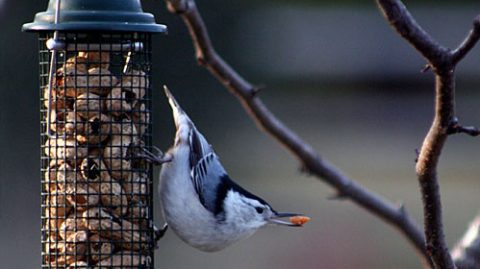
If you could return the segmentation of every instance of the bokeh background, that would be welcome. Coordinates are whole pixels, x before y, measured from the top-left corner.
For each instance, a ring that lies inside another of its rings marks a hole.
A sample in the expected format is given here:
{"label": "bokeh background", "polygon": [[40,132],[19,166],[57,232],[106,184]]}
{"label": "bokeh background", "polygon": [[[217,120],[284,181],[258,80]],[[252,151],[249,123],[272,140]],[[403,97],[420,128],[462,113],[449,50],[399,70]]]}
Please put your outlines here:
{"label": "bokeh background", "polygon": [[[432,73],[419,73],[426,62],[390,29],[372,1],[303,1],[253,0],[231,1],[209,0],[198,3],[218,51],[249,80],[265,87],[260,95],[275,114],[316,148],[323,157],[372,190],[398,203],[403,203],[421,224],[421,203],[414,171],[415,152],[428,129],[433,112]],[[301,174],[297,161],[275,142],[257,129],[234,98],[195,62],[189,37],[180,19],[166,11],[163,1],[144,0],[144,10],[155,14],[157,21],[169,25],[169,36],[155,36],[154,63],[155,112],[154,122],[155,144],[164,149],[168,148],[174,136],[172,119],[160,86],[167,84],[215,147],[231,176],[252,191],[268,200],[277,210],[300,211],[313,217],[311,223],[300,229],[266,227],[251,238],[216,254],[205,254],[187,246],[170,231],[161,242],[156,254],[156,268],[228,268],[233,269],[256,268],[419,268],[420,264],[413,249],[396,230],[349,202],[327,200],[334,191],[318,179]],[[35,13],[45,9],[48,1],[0,0],[0,259],[2,268],[40,268],[40,158],[37,44],[35,35],[20,32],[21,25],[32,20]],[[480,143],[477,138],[459,135],[451,137],[442,156],[439,171],[442,187],[446,234],[450,247],[455,243],[479,208]],[[479,1],[424,1],[405,1],[417,19],[439,42],[451,47],[456,46],[469,30],[473,19],[480,11]],[[479,126],[480,49],[476,48],[458,67],[457,113],[462,123]],[[160,213],[154,216],[159,226],[162,222]]]}

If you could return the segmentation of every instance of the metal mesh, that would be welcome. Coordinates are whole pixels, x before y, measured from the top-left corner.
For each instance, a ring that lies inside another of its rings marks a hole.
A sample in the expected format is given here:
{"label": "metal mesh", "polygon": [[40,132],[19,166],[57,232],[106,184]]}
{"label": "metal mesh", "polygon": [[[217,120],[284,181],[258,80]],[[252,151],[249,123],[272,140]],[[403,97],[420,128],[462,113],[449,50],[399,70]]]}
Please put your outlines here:
{"label": "metal mesh", "polygon": [[46,32],[40,36],[40,66],[42,161],[42,268],[153,268],[154,237],[152,207],[152,167],[137,155],[144,149],[151,150],[151,113],[150,68],[151,46],[150,34],[104,34],[91,32],[87,33],[60,33],[59,38],[65,42],[65,49],[56,52],[55,72],[49,98],[49,75],[51,55],[45,44],[54,35]]}

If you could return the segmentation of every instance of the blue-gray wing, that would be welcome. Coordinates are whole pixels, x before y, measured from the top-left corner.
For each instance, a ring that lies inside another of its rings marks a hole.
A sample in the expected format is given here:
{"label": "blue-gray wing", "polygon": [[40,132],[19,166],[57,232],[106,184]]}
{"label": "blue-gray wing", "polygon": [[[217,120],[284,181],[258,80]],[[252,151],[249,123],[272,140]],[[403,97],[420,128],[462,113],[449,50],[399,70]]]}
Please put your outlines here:
{"label": "blue-gray wing", "polygon": [[223,209],[223,205],[219,204],[219,198],[223,198],[220,201],[225,197],[219,197],[219,190],[225,186],[223,181],[226,176],[226,173],[218,158],[214,153],[210,153],[200,160],[196,166],[192,168],[192,177],[195,188],[199,196],[201,203],[210,211],[215,214],[217,214]]}
{"label": "blue-gray wing", "polygon": [[190,156],[191,178],[196,191],[203,206],[214,214],[220,213],[221,207],[218,202],[217,195],[218,190],[223,187],[223,180],[226,176],[226,171],[220,162],[218,157],[206,140],[195,128],[192,128],[190,136]]}

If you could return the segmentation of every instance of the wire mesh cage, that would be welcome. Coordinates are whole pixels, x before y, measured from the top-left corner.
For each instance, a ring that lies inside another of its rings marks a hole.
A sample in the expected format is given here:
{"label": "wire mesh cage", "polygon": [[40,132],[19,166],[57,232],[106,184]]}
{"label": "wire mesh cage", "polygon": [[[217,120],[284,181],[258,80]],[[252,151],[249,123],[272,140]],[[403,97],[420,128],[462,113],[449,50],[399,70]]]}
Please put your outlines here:
{"label": "wire mesh cage", "polygon": [[153,268],[153,258],[154,240],[152,206],[152,167],[138,154],[151,147],[151,113],[150,68],[151,46],[150,34],[126,33],[64,33],[57,37],[66,44],[65,49],[57,52],[54,63],[53,86],[49,87],[52,55],[46,46],[47,41],[54,36],[50,33],[41,33],[40,38],[40,77],[42,125],[42,198],[42,224],[43,268]]}
{"label": "wire mesh cage", "polygon": [[22,25],[24,31],[39,32],[40,91],[41,111],[42,233],[42,268],[153,268],[153,252],[156,242],[153,221],[152,167],[142,156],[151,149],[151,42],[152,33],[166,33],[166,25],[156,24],[153,14],[143,12],[139,0],[50,0],[46,11],[37,13],[33,22]]}

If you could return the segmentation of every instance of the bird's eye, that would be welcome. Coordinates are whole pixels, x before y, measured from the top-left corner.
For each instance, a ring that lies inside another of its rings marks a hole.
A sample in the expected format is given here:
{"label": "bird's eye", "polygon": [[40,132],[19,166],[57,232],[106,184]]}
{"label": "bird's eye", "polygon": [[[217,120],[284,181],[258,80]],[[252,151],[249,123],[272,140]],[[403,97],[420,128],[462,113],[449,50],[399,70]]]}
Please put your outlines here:
{"label": "bird's eye", "polygon": [[258,214],[262,214],[264,212],[264,208],[260,207],[255,207],[256,210]]}

